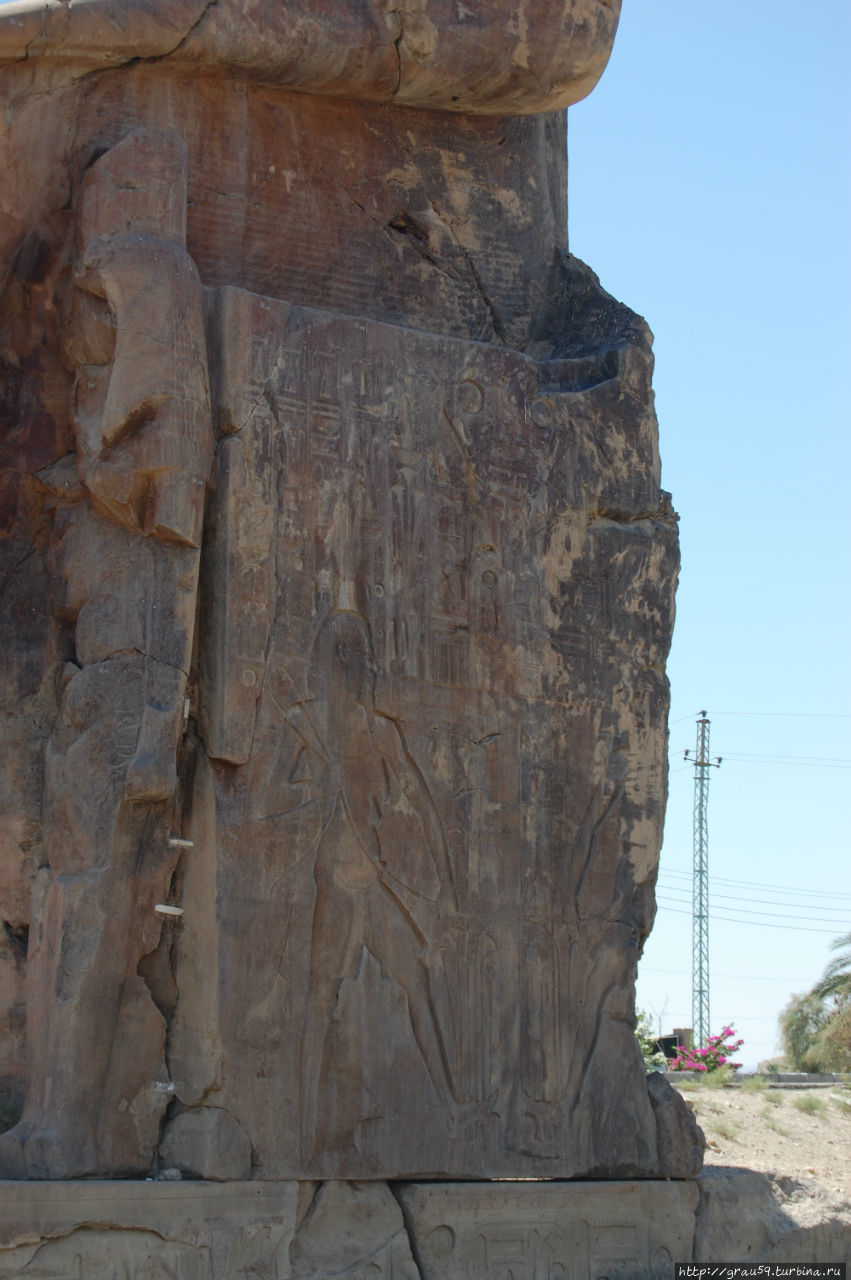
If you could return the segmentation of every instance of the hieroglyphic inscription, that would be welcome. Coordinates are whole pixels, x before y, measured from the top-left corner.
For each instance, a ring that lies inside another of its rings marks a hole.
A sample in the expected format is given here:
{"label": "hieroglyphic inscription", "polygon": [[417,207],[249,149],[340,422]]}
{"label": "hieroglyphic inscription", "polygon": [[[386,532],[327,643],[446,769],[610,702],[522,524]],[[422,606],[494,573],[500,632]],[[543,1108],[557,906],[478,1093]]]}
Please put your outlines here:
{"label": "hieroglyphic inscription", "polygon": [[[67,1239],[42,1243],[30,1260],[19,1266],[0,1252],[0,1273],[4,1280],[213,1280],[209,1251],[174,1242],[164,1242],[152,1233],[99,1230],[74,1231]],[[11,1262],[12,1270],[5,1269]]]}
{"label": "hieroglyphic inscription", "polygon": [[411,1184],[400,1191],[425,1280],[596,1280],[614,1280],[641,1276],[653,1280],[663,1280],[670,1256],[692,1257],[697,1189],[692,1184],[620,1182],[514,1186],[510,1188],[478,1183],[448,1187]]}
{"label": "hieroglyphic inscription", "polygon": [[138,1280],[286,1280],[292,1273],[288,1254],[296,1228],[298,1188],[294,1183],[243,1183],[127,1181],[94,1181],[84,1182],[4,1183],[0,1189],[0,1277],[4,1280]]}

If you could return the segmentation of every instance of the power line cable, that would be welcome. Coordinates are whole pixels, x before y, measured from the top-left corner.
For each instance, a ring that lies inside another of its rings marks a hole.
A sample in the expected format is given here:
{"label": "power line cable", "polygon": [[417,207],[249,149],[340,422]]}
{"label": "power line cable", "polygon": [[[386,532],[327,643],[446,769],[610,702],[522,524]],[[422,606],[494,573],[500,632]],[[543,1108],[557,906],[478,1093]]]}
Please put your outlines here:
{"label": "power line cable", "polygon": [[820,760],[820,761],[790,758],[779,755],[752,756],[748,759],[737,758],[732,752],[723,757],[730,764],[769,764],[771,768],[783,767],[797,769],[851,769],[851,760]]}
{"label": "power line cable", "polygon": [[[841,892],[836,892],[832,890],[813,890],[790,886],[778,886],[763,882],[747,882],[725,877],[713,876],[712,883],[745,888],[755,888],[772,891],[793,893],[801,895],[820,896],[851,899],[851,893]],[[661,874],[675,875],[691,880],[691,873],[673,868],[665,868]]]}
{"label": "power line cable", "polygon": [[[851,719],[851,713],[822,713],[775,711],[737,711],[714,711],[712,715],[720,715],[764,718],[768,717],[787,718],[846,718]],[[680,717],[676,720],[669,722],[669,728],[689,720],[693,720],[700,712],[695,712]]]}
{"label": "power line cable", "polygon": [[713,711],[713,715],[757,717],[807,718],[846,718],[851,719],[851,713],[810,713],[775,711],[766,712],[746,711]]}
{"label": "power line cable", "polygon": [[[713,977],[737,980],[799,983],[808,982],[809,978],[767,975],[752,975],[737,973],[715,973]],[[678,976],[688,976],[688,970],[674,970],[652,967],[644,967],[639,961],[639,977],[644,973],[654,973]]]}
{"label": "power line cable", "polygon": [[[848,906],[828,907],[813,903],[802,903],[806,910],[814,910],[824,913],[837,914],[846,918],[851,914],[851,910]],[[783,907],[792,906],[791,902],[773,901],[769,899],[748,898],[748,909],[751,904],[766,905]],[[713,900],[725,899],[725,900],[741,902],[741,894],[728,894],[717,892],[710,886],[710,895]],[[687,893],[686,887],[678,884],[661,884],[659,887],[661,891],[672,893]]]}
{"label": "power line cable", "polygon": [[[824,920],[819,917],[812,917],[798,914],[788,915],[755,911],[746,908],[738,909],[721,904],[720,910],[736,913],[737,916],[743,917],[743,922],[757,922],[749,920],[751,916],[758,916],[781,921],[787,921],[804,920],[822,924],[827,923],[835,924],[838,928],[840,921],[832,922]],[[689,899],[676,898],[672,901],[678,905]],[[657,896],[657,901],[666,901],[661,896]],[[710,906],[715,905],[710,897]]]}
{"label": "power line cable", "polygon": [[780,754],[776,755],[765,752],[742,752],[728,751],[724,758],[738,760],[754,759],[780,761],[792,761],[797,763],[809,761],[830,764],[851,765],[851,759],[838,757],[821,757]]}
{"label": "power line cable", "polygon": [[[728,751],[723,758],[725,762],[736,764],[782,765],[786,766],[816,768],[851,768],[851,759],[834,757],[805,757],[774,755],[766,753],[739,753],[732,751]],[[686,766],[681,765],[669,771],[671,775],[680,772]],[[677,758],[678,753],[674,752],[671,757]]]}
{"label": "power line cable", "polygon": [[[779,929],[784,929],[788,932],[813,932],[820,933],[830,936],[835,936],[835,930],[818,929],[804,926],[772,924],[766,922],[749,920],[748,921],[727,917],[712,913],[711,919],[718,922],[734,923],[739,926],[746,925],[752,927],[763,927]],[[677,914],[692,915],[690,911],[684,911],[666,904],[662,904],[661,909],[668,912]]]}

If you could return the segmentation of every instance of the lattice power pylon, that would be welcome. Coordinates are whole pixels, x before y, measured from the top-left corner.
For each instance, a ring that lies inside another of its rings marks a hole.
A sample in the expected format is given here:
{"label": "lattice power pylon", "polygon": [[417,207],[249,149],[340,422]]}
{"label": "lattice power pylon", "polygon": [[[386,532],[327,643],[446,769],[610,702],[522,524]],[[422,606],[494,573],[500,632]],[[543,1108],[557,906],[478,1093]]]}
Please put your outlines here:
{"label": "lattice power pylon", "polygon": [[[692,996],[692,1021],[694,1042],[697,1046],[706,1044],[710,1032],[709,906],[708,841],[708,816],[709,770],[721,765],[721,757],[712,762],[709,757],[710,723],[705,711],[701,711],[697,721],[694,784],[693,830],[693,915]],[[691,753],[687,750],[684,757],[688,760]]]}

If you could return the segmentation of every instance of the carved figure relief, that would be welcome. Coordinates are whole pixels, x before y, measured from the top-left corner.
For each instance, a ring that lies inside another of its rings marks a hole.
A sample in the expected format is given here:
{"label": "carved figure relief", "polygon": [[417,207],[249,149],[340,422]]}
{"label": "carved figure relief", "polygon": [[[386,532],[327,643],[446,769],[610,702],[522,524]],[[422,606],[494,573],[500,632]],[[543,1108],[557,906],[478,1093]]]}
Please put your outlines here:
{"label": "carved figure relief", "polygon": [[432,797],[405,740],[401,723],[375,706],[376,667],[369,627],[362,615],[339,607],[323,618],[314,646],[310,677],[320,692],[279,709],[296,740],[288,782],[296,791],[310,783],[311,802],[319,805],[318,828],[312,857],[315,888],[301,1073],[303,1122],[308,1160],[316,1139],[318,1089],[326,1069],[326,1044],[342,979],[355,976],[364,947],[405,992],[412,1029],[435,1090],[447,1110],[454,1102],[447,1054],[431,991],[426,958],[427,937],[417,920],[441,899],[452,903],[454,892],[445,839]]}
{"label": "carved figure relief", "polygon": [[138,969],[168,928],[153,908],[167,897],[181,847],[169,842],[179,831],[177,760],[187,712],[186,695],[194,632],[204,491],[213,454],[200,281],[185,248],[185,143],[175,134],[140,130],[95,162],[86,174],[80,198],[76,314],[65,357],[76,365],[73,417],[78,450],[44,478],[57,506],[54,557],[60,616],[68,624],[71,658],[64,666],[59,721],[48,743],[44,789],[46,863],[39,872],[43,904],[29,956],[30,1025],[28,1091],[21,1124],[0,1138],[0,1162],[7,1175],[49,1177],[92,1174],[105,1167],[143,1170],[151,1165],[165,1103],[164,1018]]}
{"label": "carved figure relief", "polygon": [[[619,840],[622,794],[605,752],[589,756],[583,744],[614,735],[594,701],[595,671],[574,672],[570,701],[552,701],[559,674],[545,611],[546,575],[582,580],[582,554],[547,551],[554,520],[583,548],[592,534],[564,504],[563,436],[586,408],[585,398],[550,387],[541,427],[534,422],[539,368],[523,356],[258,299],[228,289],[215,300],[216,332],[236,332],[256,352],[255,332],[275,333],[265,370],[232,370],[219,392],[243,426],[222,442],[205,581],[224,584],[212,625],[205,626],[208,707],[236,706],[245,666],[242,621],[261,620],[263,640],[252,652],[251,744],[243,777],[215,763],[221,885],[237,883],[241,842],[250,840],[266,897],[257,908],[277,931],[276,960],[232,956],[246,991],[256,991],[245,1044],[275,1043],[298,1087],[287,1089],[257,1151],[264,1168],[284,1174],[363,1176],[385,1166],[396,1144],[398,1074],[416,1076],[427,1123],[406,1138],[410,1168],[464,1168],[473,1151],[487,1150],[491,1168],[560,1168],[598,1139],[577,1124],[605,1054],[625,1051],[626,1024],[575,1022],[576,999],[610,1003],[617,981],[605,958],[618,926],[591,922],[621,909],[608,842]],[[490,405],[492,431],[459,439],[445,427],[459,385],[470,414]],[[220,1101],[255,1131],[264,1091],[231,1081]],[[650,1128],[610,1113],[604,1122],[639,1162],[653,1146]],[[572,610],[572,625],[594,634],[601,605],[596,594]],[[469,492],[447,486],[457,454],[477,481]],[[235,759],[223,746],[211,711],[205,738],[211,755]],[[502,417],[526,424],[515,442],[498,444]],[[224,1058],[245,1052],[240,1031],[226,1029]],[[257,572],[259,610],[238,586]],[[270,564],[278,565],[273,597],[268,590]]]}

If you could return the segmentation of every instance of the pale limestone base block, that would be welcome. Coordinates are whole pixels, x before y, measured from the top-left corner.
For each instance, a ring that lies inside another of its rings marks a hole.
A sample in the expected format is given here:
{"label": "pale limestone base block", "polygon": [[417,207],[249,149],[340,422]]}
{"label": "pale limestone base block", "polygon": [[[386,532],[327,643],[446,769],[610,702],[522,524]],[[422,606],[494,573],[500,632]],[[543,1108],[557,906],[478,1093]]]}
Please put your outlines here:
{"label": "pale limestone base block", "polygon": [[[0,1279],[8,1280],[140,1280],[288,1280],[289,1254],[298,1219],[300,1184],[294,1182],[254,1183],[73,1181],[64,1182],[0,1182]],[[314,1189],[308,1184],[302,1184],[309,1197]]]}
{"label": "pale limestone base block", "polygon": [[398,1194],[423,1280],[604,1280],[669,1280],[675,1263],[692,1259],[698,1188],[694,1182],[632,1181],[614,1182],[550,1183],[530,1181],[521,1183],[409,1184],[399,1187]]}
{"label": "pale limestone base block", "polygon": [[699,1190],[696,1182],[613,1182],[396,1183],[377,1182],[58,1182],[0,1183],[0,1280],[581,1280],[669,1280],[673,1263],[692,1261]]}
{"label": "pale limestone base block", "polygon": [[0,1182],[0,1279],[7,1280],[326,1280],[331,1276],[346,1280],[420,1280],[399,1204],[386,1182],[181,1182]]}

